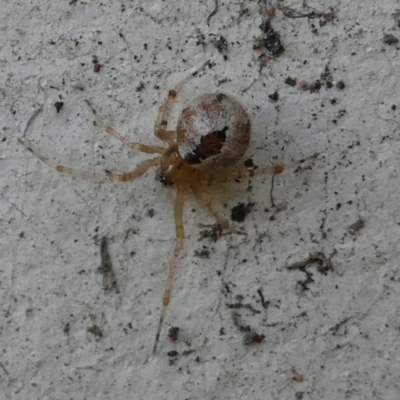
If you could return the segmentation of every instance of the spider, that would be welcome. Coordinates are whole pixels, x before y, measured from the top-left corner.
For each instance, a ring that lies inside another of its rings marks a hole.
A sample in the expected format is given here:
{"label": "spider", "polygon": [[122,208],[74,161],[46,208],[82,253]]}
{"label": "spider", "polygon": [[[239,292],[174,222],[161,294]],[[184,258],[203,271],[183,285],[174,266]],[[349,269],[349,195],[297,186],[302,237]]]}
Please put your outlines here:
{"label": "spider", "polygon": [[[153,354],[156,352],[167,308],[170,303],[175,270],[179,256],[183,248],[185,239],[183,213],[186,193],[190,187],[196,197],[200,199],[215,219],[218,229],[230,229],[230,223],[214,209],[212,200],[207,190],[209,186],[222,183],[232,179],[240,179],[264,173],[280,174],[285,168],[281,165],[269,168],[259,168],[255,167],[241,168],[236,165],[247,150],[251,134],[251,124],[246,112],[239,102],[229,95],[221,93],[211,93],[200,96],[184,109],[180,115],[176,130],[170,130],[168,123],[173,106],[181,88],[209,62],[207,62],[169,92],[166,100],[159,109],[154,129],[155,136],[167,145],[166,147],[157,145],[146,145],[128,140],[113,128],[100,121],[107,133],[116,138],[126,145],[144,153],[158,155],[141,163],[133,170],[119,175],[110,173],[105,175],[94,174],[55,164],[31,146],[18,138],[19,142],[31,153],[47,165],[61,173],[77,176],[95,181],[128,182],[140,177],[153,167],[157,168],[156,176],[161,183],[167,186],[176,186],[175,209],[175,219],[176,241],[168,271],[168,276],[162,302],[162,307],[153,348]],[[86,100],[92,112],[97,114],[91,104]]]}

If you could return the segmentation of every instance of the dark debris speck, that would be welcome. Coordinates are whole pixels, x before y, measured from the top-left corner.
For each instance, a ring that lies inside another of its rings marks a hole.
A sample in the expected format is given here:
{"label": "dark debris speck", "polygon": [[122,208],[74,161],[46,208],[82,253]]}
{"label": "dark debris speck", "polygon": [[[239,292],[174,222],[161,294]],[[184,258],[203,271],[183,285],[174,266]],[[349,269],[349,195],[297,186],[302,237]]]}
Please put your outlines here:
{"label": "dark debris speck", "polygon": [[224,36],[221,35],[212,41],[219,53],[223,53],[227,51],[228,49],[228,43]]}
{"label": "dark debris speck", "polygon": [[250,213],[254,205],[254,203],[246,203],[248,204],[243,203],[239,203],[239,204],[233,207],[231,211],[231,220],[234,221],[239,222],[243,222],[248,214]]}
{"label": "dark debris speck", "polygon": [[195,250],[194,255],[197,257],[204,259],[209,259],[210,257],[210,253],[209,249],[205,246],[203,246],[203,248],[199,250]]}
{"label": "dark debris speck", "polygon": [[168,332],[168,336],[171,341],[177,341],[179,336],[179,332],[180,328],[178,327],[171,327]]}
{"label": "dark debris speck", "polygon": [[390,45],[397,44],[399,41],[400,40],[396,37],[394,35],[385,33],[384,35],[383,42],[386,44]]}
{"label": "dark debris speck", "polygon": [[316,80],[316,81],[311,84],[310,83],[309,89],[311,93],[313,93],[317,92],[321,89],[322,85],[320,81],[321,80]]}
{"label": "dark debris speck", "polygon": [[287,84],[291,86],[295,86],[297,82],[296,78],[293,78],[289,76],[289,78],[288,76],[285,80],[285,84]]}
{"label": "dark debris speck", "polygon": [[54,108],[55,106],[57,112],[58,114],[64,105],[64,102],[60,101],[58,101],[54,103]]}
{"label": "dark debris speck", "polygon": [[141,81],[138,86],[137,86],[135,90],[137,91],[135,92],[140,92],[145,88],[145,84]]}
{"label": "dark debris speck", "polygon": [[355,223],[351,224],[348,228],[349,233],[352,235],[357,235],[365,226],[365,221],[361,218],[359,218]]}
{"label": "dark debris speck", "polygon": [[279,100],[279,94],[276,90],[274,93],[269,95],[268,97],[269,97],[271,101],[275,102]]}
{"label": "dark debris speck", "polygon": [[258,344],[262,343],[265,338],[265,335],[256,333],[256,332],[251,331],[251,332],[246,333],[243,338],[243,344],[245,345]]}
{"label": "dark debris speck", "polygon": [[103,333],[100,327],[96,325],[92,325],[91,327],[87,328],[87,331],[95,336],[99,339],[101,339],[103,337]]}
{"label": "dark debris speck", "polygon": [[264,33],[263,43],[265,48],[274,56],[278,56],[283,53],[285,49],[280,39],[280,35],[273,29],[269,20],[265,20],[260,26],[260,28]]}
{"label": "dark debris speck", "polygon": [[344,84],[343,80],[339,80],[336,85],[339,90],[343,90],[345,87],[345,82]]}
{"label": "dark debris speck", "polygon": [[255,166],[253,160],[254,159],[248,158],[250,159],[246,159],[244,162],[244,166],[247,168],[251,168]]}

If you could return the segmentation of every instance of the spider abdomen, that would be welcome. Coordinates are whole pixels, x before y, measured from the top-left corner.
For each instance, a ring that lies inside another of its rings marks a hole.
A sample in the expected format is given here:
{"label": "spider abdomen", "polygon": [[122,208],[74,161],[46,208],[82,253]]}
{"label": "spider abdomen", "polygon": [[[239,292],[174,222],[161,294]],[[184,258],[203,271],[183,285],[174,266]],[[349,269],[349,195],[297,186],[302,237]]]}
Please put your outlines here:
{"label": "spider abdomen", "polygon": [[251,133],[251,124],[246,112],[239,102],[229,95],[217,93],[203,95],[194,100],[188,107],[183,110],[179,118],[177,129],[177,141],[179,154],[189,164],[196,168],[225,168],[234,165],[245,153],[249,144]]}

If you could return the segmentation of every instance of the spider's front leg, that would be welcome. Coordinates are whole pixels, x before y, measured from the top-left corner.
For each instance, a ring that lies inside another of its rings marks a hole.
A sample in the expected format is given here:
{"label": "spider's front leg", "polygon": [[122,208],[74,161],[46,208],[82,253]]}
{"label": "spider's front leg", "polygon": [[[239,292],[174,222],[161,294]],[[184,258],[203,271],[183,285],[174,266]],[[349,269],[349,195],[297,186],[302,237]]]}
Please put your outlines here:
{"label": "spider's front leg", "polygon": [[156,136],[161,140],[171,145],[176,138],[176,131],[168,131],[168,121],[176,98],[178,93],[177,89],[169,91],[167,100],[160,106],[154,129]]}
{"label": "spider's front leg", "polygon": [[161,140],[171,145],[172,145],[176,137],[176,131],[172,130],[168,130],[168,122],[170,118],[171,112],[174,105],[179,92],[184,85],[194,77],[210,62],[208,61],[186,78],[173,89],[168,92],[167,100],[163,103],[159,109],[158,115],[155,124],[154,130],[157,137]]}
{"label": "spider's front leg", "polygon": [[92,112],[95,118],[97,123],[103,127],[107,133],[116,138],[120,141],[125,145],[134,149],[148,154],[152,154],[157,153],[162,155],[165,150],[166,149],[160,146],[150,145],[144,145],[140,143],[130,141],[125,137],[119,133],[112,127],[104,123],[92,105],[88,100],[84,100]]}

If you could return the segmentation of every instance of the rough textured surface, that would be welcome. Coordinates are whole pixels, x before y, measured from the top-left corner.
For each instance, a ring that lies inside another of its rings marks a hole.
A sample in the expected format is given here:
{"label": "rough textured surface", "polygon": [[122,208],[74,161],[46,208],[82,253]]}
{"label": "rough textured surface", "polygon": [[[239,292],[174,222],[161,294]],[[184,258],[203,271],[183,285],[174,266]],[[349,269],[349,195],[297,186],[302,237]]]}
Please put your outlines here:
{"label": "rough textured surface", "polygon": [[[267,25],[260,1],[221,2],[213,16],[214,2],[147,1],[99,2],[33,0],[29,2],[2,2],[0,46],[0,166],[0,278],[1,313],[0,318],[0,398],[5,399],[283,399],[398,399],[400,363],[399,183],[400,83],[399,43],[389,37],[400,38],[399,1],[347,0],[309,2],[322,16],[298,1],[278,1],[279,6],[289,6],[308,17],[276,9],[275,16]],[[90,171],[127,171],[146,157],[122,146],[95,125],[84,100],[90,100],[102,118],[133,140],[157,143],[152,131],[157,109],[171,88],[209,58],[212,66],[185,87],[177,103],[177,113],[193,97],[218,90],[234,95],[249,111],[254,132],[248,155],[258,165],[292,162],[320,152],[312,169],[299,171],[295,166],[274,180],[273,207],[270,198],[271,178],[267,176],[213,190],[212,196],[225,216],[238,203],[255,203],[243,223],[236,223],[241,232],[224,235],[216,242],[199,241],[200,223],[214,222],[191,197],[186,208],[186,246],[178,267],[172,301],[168,311],[158,353],[151,355],[168,262],[174,242],[173,189],[163,187],[149,174],[130,184],[100,184],[62,176],[34,158],[16,140],[23,136],[54,161]],[[100,263],[100,242],[107,235],[109,253],[119,291],[105,290]],[[318,252],[326,257],[311,263],[295,264]],[[166,337],[169,327],[180,327],[176,342]]]}

